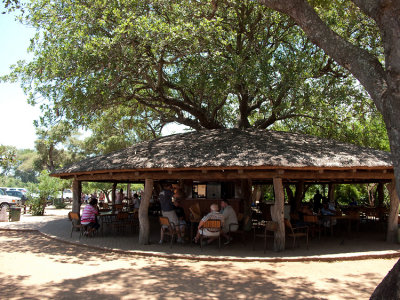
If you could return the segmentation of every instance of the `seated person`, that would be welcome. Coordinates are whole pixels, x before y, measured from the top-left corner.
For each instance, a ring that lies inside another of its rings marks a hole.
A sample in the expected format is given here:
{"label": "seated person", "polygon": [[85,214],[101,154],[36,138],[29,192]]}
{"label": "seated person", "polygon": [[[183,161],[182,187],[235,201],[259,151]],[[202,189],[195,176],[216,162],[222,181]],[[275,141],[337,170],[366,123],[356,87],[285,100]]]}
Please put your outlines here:
{"label": "seated person", "polygon": [[210,213],[209,213],[200,220],[198,227],[198,231],[194,240],[195,243],[198,243],[201,234],[209,238],[207,244],[209,244],[215,240],[219,235],[218,231],[211,231],[207,229],[202,228],[205,222],[210,219],[216,219],[221,220],[221,224],[223,227],[224,223],[224,217],[218,210],[218,205],[213,203],[210,207]]}
{"label": "seated person", "polygon": [[[222,234],[226,239],[227,240],[224,244],[229,244],[232,239],[233,238],[228,235],[229,230],[233,232],[238,230],[238,221],[236,213],[234,209],[229,205],[228,200],[225,199],[221,201],[221,213],[224,217],[224,224],[222,230]],[[230,225],[233,224],[235,225]]]}
{"label": "seated person", "polygon": [[311,209],[309,205],[305,204],[306,205],[302,205],[299,210],[299,212],[300,212],[304,215],[314,215],[314,213],[312,209]]}
{"label": "seated person", "polygon": [[98,209],[97,204],[98,202],[96,198],[91,198],[89,204],[85,206],[82,213],[81,222],[82,225],[88,225],[89,228],[87,233],[85,234],[88,234],[98,229],[100,226],[97,221]]}
{"label": "seated person", "polygon": [[[321,215],[324,216],[332,216],[336,215],[336,211],[331,210],[329,207],[329,205],[327,201],[323,202],[323,206],[321,210]],[[335,219],[331,220],[331,218],[324,218],[323,221],[323,225],[326,227],[330,227],[331,225],[336,225],[336,221]],[[332,220],[332,224],[331,223]]]}

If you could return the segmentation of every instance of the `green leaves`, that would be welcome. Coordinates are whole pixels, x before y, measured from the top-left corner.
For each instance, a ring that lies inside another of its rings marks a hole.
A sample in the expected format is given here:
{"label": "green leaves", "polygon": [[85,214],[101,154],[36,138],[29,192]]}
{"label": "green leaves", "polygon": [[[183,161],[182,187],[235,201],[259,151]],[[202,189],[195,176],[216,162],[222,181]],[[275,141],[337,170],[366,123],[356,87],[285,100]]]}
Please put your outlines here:
{"label": "green leaves", "polygon": [[3,175],[7,174],[13,166],[17,164],[16,155],[16,151],[15,147],[0,145],[0,166],[1,174]]}
{"label": "green leaves", "polygon": [[[35,56],[33,62],[17,65],[9,78],[19,77],[27,91],[32,92],[31,102],[48,100],[43,109],[46,113],[44,121],[67,120],[70,126],[83,126],[92,130],[94,135],[89,148],[96,153],[104,153],[129,144],[137,140],[157,136],[166,123],[178,122],[194,129],[230,127],[286,128],[303,127],[323,127],[340,122],[355,122],[362,114],[347,115],[348,111],[369,106],[368,98],[346,71],[327,58],[324,53],[311,43],[290,19],[252,1],[172,1],[158,0],[136,1],[132,0],[110,1],[53,1],[37,0],[28,4],[25,22],[39,29],[32,45]],[[333,24],[342,33],[373,48],[372,38],[359,38],[348,30],[360,20],[361,15],[352,8],[350,22]],[[322,15],[328,21],[348,19],[348,15],[341,17],[343,3],[332,5],[327,1],[317,1]],[[344,111],[346,115],[335,115],[335,111]],[[362,35],[361,27],[356,33]],[[108,132],[107,137],[100,132]]]}

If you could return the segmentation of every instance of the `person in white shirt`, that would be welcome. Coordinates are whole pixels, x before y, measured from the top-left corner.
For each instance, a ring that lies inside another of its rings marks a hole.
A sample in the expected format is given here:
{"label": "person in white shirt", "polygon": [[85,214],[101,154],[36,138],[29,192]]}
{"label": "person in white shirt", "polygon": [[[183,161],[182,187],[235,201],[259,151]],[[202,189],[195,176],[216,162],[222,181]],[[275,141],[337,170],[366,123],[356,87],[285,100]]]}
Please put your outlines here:
{"label": "person in white shirt", "polygon": [[234,209],[229,205],[228,200],[225,199],[221,201],[221,213],[224,217],[224,224],[222,230],[222,235],[228,240],[224,243],[227,244],[233,239],[228,235],[229,231],[233,232],[238,230],[238,221],[236,213]]}

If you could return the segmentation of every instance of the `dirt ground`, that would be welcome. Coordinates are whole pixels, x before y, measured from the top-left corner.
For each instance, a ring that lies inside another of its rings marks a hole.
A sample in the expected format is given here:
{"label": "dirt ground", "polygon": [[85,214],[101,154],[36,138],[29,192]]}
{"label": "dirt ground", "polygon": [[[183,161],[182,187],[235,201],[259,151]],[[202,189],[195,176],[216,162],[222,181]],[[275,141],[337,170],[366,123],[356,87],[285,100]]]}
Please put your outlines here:
{"label": "dirt ground", "polygon": [[128,254],[111,253],[62,242],[48,238],[36,232],[0,231],[0,281],[2,288],[1,299],[164,299],[319,299],[368,299],[377,285],[396,263],[397,259],[382,259],[327,262],[287,262],[283,263],[245,262],[213,262],[136,256]]}

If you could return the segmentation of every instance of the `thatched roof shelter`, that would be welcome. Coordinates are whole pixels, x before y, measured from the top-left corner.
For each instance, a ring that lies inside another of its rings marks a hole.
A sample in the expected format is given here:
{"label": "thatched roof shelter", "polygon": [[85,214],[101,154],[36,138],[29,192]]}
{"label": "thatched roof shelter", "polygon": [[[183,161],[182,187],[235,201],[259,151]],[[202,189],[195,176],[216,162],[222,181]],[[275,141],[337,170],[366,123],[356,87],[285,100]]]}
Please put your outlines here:
{"label": "thatched roof shelter", "polygon": [[237,179],[268,180],[277,175],[285,180],[302,180],[314,182],[324,181],[335,182],[365,182],[390,181],[393,177],[393,168],[390,153],[301,134],[251,129],[244,130],[234,129],[223,129],[219,130],[208,130],[178,134],[162,137],[149,141],[142,142],[120,151],[86,159],[56,171],[51,175],[63,178],[73,178],[84,181],[100,181],[139,182],[149,177],[156,180],[167,179],[222,180]]}
{"label": "thatched roof shelter", "polygon": [[[119,151],[86,159],[56,171],[51,176],[73,179],[73,212],[79,212],[80,208],[81,182],[86,181],[98,181],[113,182],[112,199],[113,204],[117,183],[145,182],[145,190],[139,210],[140,233],[139,240],[142,244],[148,244],[148,207],[154,191],[154,181],[173,180],[179,184],[175,195],[185,198],[186,206],[196,202],[195,181],[199,181],[197,186],[206,184],[207,195],[201,197],[200,204],[210,207],[208,201],[214,201],[221,196],[211,185],[217,185],[220,192],[224,184],[225,197],[234,197],[236,208],[243,207],[244,214],[250,215],[252,185],[259,183],[273,183],[275,200],[270,210],[272,219],[278,226],[275,232],[274,249],[278,251],[285,249],[284,208],[284,183],[298,183],[300,189],[306,183],[350,183],[379,182],[380,199],[383,199],[383,183],[391,182],[394,178],[390,153],[300,134],[250,129],[246,130],[230,129],[220,130],[208,130],[171,135],[140,143]],[[394,239],[397,228],[398,199],[394,197],[393,186],[391,184],[391,215],[388,228],[388,239]],[[228,186],[234,186],[234,190]]]}

